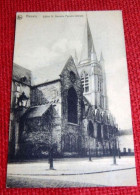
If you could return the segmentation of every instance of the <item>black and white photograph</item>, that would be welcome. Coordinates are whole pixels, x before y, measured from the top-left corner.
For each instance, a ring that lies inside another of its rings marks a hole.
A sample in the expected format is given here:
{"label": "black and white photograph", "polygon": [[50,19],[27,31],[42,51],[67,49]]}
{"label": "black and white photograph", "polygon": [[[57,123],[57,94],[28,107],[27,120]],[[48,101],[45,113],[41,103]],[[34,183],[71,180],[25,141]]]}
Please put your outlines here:
{"label": "black and white photograph", "polygon": [[11,95],[11,103],[9,129],[8,161],[7,166],[7,180],[6,184],[7,188],[56,188],[79,187],[96,187],[119,186],[137,186],[135,161],[133,132],[130,101],[128,75],[125,46],[122,13],[121,11],[78,11],[76,12],[17,12],[16,17],[15,42],[14,50]]}

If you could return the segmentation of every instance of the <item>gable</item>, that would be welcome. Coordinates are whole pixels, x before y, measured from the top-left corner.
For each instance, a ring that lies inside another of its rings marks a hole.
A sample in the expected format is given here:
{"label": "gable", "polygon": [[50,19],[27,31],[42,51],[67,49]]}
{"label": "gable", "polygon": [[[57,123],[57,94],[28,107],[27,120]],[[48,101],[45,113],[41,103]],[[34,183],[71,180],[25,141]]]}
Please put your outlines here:
{"label": "gable", "polygon": [[60,74],[61,76],[62,71],[67,63],[68,59],[69,56],[67,54],[63,59],[61,58],[51,62],[52,63],[48,64],[44,67],[39,69],[38,67],[37,69],[32,71],[32,84],[33,86],[43,84],[41,83],[46,83],[54,81],[60,79]]}
{"label": "gable", "polygon": [[[61,76],[65,73],[63,72],[70,72],[68,73],[73,72],[75,74],[78,79],[80,79],[79,72],[78,74],[77,68],[75,64],[74,60],[72,56],[70,56],[67,61],[65,65],[65,66],[62,71]],[[69,75],[67,74],[67,76],[71,76]]]}

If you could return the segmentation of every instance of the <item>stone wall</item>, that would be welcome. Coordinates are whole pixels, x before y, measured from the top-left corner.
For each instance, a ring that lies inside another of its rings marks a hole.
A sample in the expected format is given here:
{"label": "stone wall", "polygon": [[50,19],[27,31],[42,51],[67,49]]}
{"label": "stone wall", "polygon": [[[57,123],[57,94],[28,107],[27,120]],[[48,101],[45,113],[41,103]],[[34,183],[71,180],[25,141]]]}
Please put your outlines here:
{"label": "stone wall", "polygon": [[[76,68],[74,62],[72,58],[69,58],[65,67],[61,75],[61,86],[62,104],[62,134],[63,136],[67,135],[71,135],[75,136],[75,139],[78,140],[78,136],[81,136],[82,134],[81,122],[82,120],[82,110],[81,106],[83,97],[82,91],[82,87],[80,78]],[[70,123],[68,120],[68,90],[72,87],[75,89],[77,96],[78,99],[77,104],[77,124]],[[71,71],[75,74],[75,78],[76,79],[72,80],[70,75]]]}

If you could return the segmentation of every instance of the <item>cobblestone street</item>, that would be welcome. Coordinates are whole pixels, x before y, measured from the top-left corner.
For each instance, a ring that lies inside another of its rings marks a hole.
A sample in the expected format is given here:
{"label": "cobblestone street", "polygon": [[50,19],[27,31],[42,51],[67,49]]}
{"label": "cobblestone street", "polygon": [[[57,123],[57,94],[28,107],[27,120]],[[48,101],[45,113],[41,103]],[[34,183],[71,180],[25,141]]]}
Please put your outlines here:
{"label": "cobblestone street", "polygon": [[22,177],[24,178],[16,177],[9,177],[7,181],[8,188],[9,187],[15,187],[19,188],[23,187],[26,188],[30,188],[34,187],[33,188],[37,187],[42,188],[58,188],[62,187],[60,188],[71,187],[96,187],[101,185],[96,185],[88,183],[67,181],[56,180],[45,178],[46,179],[37,178],[31,177],[33,178]]}

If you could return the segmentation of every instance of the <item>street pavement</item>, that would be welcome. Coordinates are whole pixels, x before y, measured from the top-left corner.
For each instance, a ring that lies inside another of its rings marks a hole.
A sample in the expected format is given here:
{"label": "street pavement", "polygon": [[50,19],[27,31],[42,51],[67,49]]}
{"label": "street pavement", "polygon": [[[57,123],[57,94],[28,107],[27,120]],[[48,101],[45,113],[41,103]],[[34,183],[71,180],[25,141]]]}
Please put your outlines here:
{"label": "street pavement", "polygon": [[113,158],[92,158],[91,162],[86,158],[59,159],[54,161],[54,166],[55,170],[49,170],[49,165],[47,161],[43,161],[39,162],[39,161],[19,163],[12,163],[8,164],[7,186],[10,187],[79,187],[110,186],[136,186],[136,181],[135,162],[134,157],[122,157],[121,159],[117,158],[117,165],[113,165]]}
{"label": "street pavement", "polygon": [[56,179],[51,179],[44,177],[46,178],[37,178],[32,176],[31,178],[23,177],[8,177],[7,182],[7,187],[12,188],[43,188],[59,188],[76,187],[101,187],[103,186],[99,185],[91,183],[77,182],[64,180],[64,181],[58,178]]}

